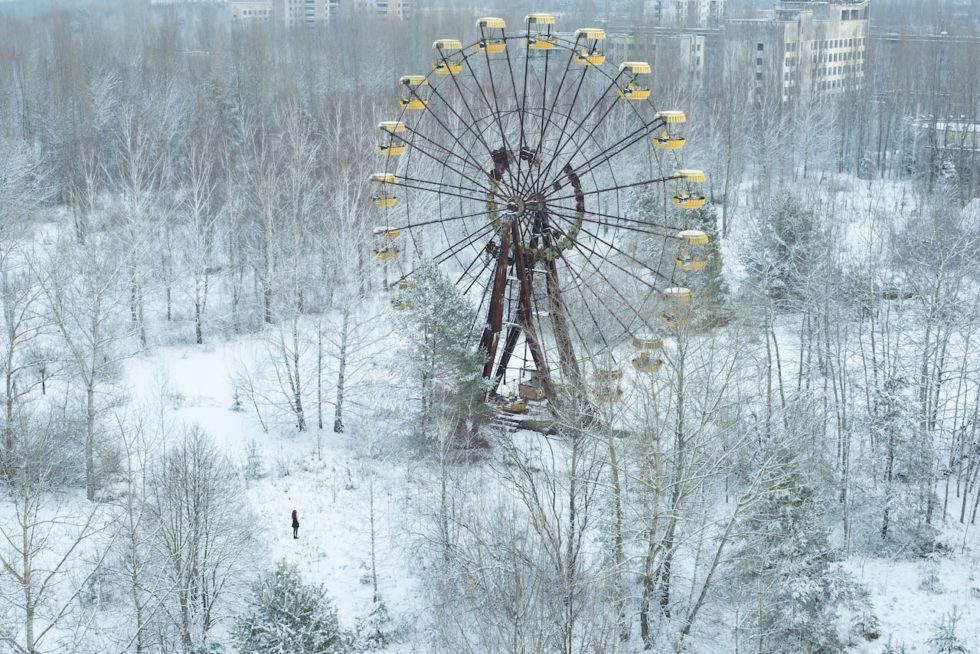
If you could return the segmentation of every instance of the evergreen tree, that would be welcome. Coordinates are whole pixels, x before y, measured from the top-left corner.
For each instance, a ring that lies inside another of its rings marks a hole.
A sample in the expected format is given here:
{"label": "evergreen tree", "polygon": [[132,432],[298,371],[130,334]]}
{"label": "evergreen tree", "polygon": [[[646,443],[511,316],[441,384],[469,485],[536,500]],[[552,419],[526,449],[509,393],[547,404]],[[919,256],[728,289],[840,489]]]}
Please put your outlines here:
{"label": "evergreen tree", "polygon": [[956,632],[958,623],[961,617],[954,606],[954,610],[949,614],[945,615],[935,627],[932,635],[927,641],[933,654],[965,654],[969,651],[963,644]]}
{"label": "evergreen tree", "polygon": [[729,290],[724,275],[724,266],[721,248],[718,212],[713,204],[708,203],[704,208],[691,212],[686,212],[687,228],[701,230],[709,236],[709,243],[704,248],[704,255],[707,261],[707,265],[704,270],[696,273],[688,273],[689,277],[685,277],[685,284],[692,289],[703,302],[707,317],[721,319],[727,312],[726,304]]}
{"label": "evergreen tree", "polygon": [[[709,236],[709,243],[705,246],[698,246],[697,258],[707,259],[707,266],[701,271],[685,272],[674,267],[674,261],[683,249],[675,240],[657,236],[626,234],[623,238],[630,252],[635,252],[639,259],[652,261],[663,260],[677,285],[691,288],[708,321],[723,319],[727,312],[726,303],[729,291],[724,275],[724,262],[722,256],[718,212],[714,204],[710,203],[695,211],[674,208],[672,204],[668,205],[666,223],[674,233],[684,230],[700,230]],[[659,192],[647,191],[635,195],[632,200],[632,212],[642,219],[649,220],[652,226],[662,224],[663,198]]]}
{"label": "evergreen tree", "polygon": [[788,191],[777,191],[768,200],[753,227],[748,247],[741,257],[749,278],[747,286],[766,293],[780,312],[792,311],[807,301],[809,282],[822,265],[827,263],[827,240],[821,228],[819,217],[814,210],[806,205],[801,197]]}
{"label": "evergreen tree", "polygon": [[296,567],[280,560],[275,570],[264,574],[254,583],[247,612],[237,620],[234,639],[242,654],[339,654],[351,651],[351,638],[339,625],[336,611],[322,586],[304,584]]}
{"label": "evergreen tree", "polygon": [[870,426],[876,442],[881,444],[879,451],[880,461],[881,494],[878,519],[880,526],[879,532],[881,539],[894,541],[903,547],[907,545],[911,536],[915,550],[928,551],[935,538],[935,531],[919,519],[920,488],[926,481],[931,453],[927,443],[919,437],[914,408],[916,404],[913,385],[905,378],[900,376],[889,376],[876,386],[872,396],[874,402]]}
{"label": "evergreen tree", "polygon": [[780,464],[764,486],[755,511],[746,516],[735,547],[736,576],[740,588],[757,589],[750,606],[759,651],[820,653],[841,652],[837,626],[839,606],[856,594],[856,583],[836,565],[837,556],[830,544],[828,531],[822,524],[823,506],[813,487],[806,481],[798,454],[786,446],[778,446],[776,456]]}
{"label": "evergreen tree", "polygon": [[478,328],[475,312],[460,292],[432,261],[425,261],[417,269],[406,298],[409,309],[404,315],[403,328],[409,343],[408,355],[412,377],[411,383],[419,386],[419,426],[423,436],[427,435],[436,421],[443,417],[457,424],[457,433],[466,433],[465,420],[475,419],[482,408],[485,386],[482,372],[484,353],[477,350]]}

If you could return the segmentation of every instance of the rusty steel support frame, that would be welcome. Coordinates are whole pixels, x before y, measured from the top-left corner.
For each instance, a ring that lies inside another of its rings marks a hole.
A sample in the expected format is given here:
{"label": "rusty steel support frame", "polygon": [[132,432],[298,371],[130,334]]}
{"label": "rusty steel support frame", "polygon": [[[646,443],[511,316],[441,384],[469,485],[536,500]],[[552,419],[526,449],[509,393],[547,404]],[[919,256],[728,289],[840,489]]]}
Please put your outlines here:
{"label": "rusty steel support frame", "polygon": [[511,230],[500,229],[501,241],[494,274],[492,291],[489,304],[487,321],[480,342],[480,348],[486,352],[486,360],[483,371],[483,377],[490,379],[493,372],[493,365],[496,355],[500,333],[502,329],[504,302],[504,294],[506,289],[508,261],[511,249],[510,238]]}
{"label": "rusty steel support frame", "polygon": [[[533,270],[526,265],[534,259],[522,246],[521,231],[518,220],[505,221],[500,231],[501,243],[497,256],[486,323],[479,347],[487,353],[482,375],[492,382],[490,393],[495,393],[501,383],[520,336],[523,333],[546,396],[550,400],[557,400],[557,393],[551,370],[543,351],[541,339],[533,322],[534,310],[532,299],[534,279]],[[581,382],[581,373],[576,360],[573,342],[570,335],[565,306],[559,283],[556,260],[544,261],[549,312],[558,347],[559,365],[565,379],[576,385]],[[500,345],[508,277],[512,262],[518,285],[517,323],[509,327],[501,349]],[[501,350],[499,362],[497,358],[497,349]]]}

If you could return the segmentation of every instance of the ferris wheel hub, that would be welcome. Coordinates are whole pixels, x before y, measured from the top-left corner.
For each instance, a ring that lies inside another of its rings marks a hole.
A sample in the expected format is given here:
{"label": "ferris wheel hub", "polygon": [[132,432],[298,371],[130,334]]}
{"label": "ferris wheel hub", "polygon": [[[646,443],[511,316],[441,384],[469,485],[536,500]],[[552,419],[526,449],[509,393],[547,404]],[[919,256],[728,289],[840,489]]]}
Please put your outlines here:
{"label": "ferris wheel hub", "polygon": [[523,198],[514,196],[510,198],[507,202],[504,213],[513,216],[519,216],[524,213],[526,204]]}
{"label": "ferris wheel hub", "polygon": [[541,212],[545,211],[546,207],[545,199],[541,193],[534,193],[526,199],[525,204],[526,209],[532,212]]}

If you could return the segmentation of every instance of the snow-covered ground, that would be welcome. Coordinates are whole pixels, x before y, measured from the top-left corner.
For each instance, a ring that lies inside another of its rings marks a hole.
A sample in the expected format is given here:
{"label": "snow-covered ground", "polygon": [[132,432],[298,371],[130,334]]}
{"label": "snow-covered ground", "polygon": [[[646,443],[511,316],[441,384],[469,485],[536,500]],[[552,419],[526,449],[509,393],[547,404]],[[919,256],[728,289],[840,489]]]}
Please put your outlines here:
{"label": "snow-covered ground", "polygon": [[[143,394],[149,403],[165,381],[175,421],[198,424],[209,432],[232,459],[244,465],[249,442],[256,442],[267,476],[249,483],[248,496],[262,544],[261,558],[269,567],[282,558],[298,566],[307,582],[322,583],[335,601],[342,621],[350,626],[370,608],[373,590],[370,581],[370,507],[373,488],[379,590],[388,607],[395,627],[407,640],[423,624],[426,612],[413,562],[412,526],[406,523],[405,507],[417,490],[419,461],[402,458],[370,456],[379,439],[394,438],[382,423],[367,429],[353,420],[346,434],[338,435],[327,429],[322,434],[320,460],[316,456],[317,444],[314,430],[301,435],[285,427],[265,434],[252,410],[232,411],[233,376],[239,363],[261,345],[249,338],[207,347],[161,347],[149,358],[130,362],[125,373],[129,387]],[[956,631],[971,652],[980,652],[980,526],[966,533],[958,526],[949,528],[942,540],[956,549],[953,554],[936,557],[934,565],[915,558],[876,559],[856,556],[847,561],[847,568],[869,588],[874,609],[880,621],[881,639],[856,645],[855,651],[874,653],[885,651],[889,638],[893,646],[905,645],[908,652],[930,652],[927,642],[940,620],[955,609],[960,618]],[[292,539],[288,516],[293,508],[300,512],[300,539]],[[922,580],[935,570],[940,583],[931,585]],[[393,645],[388,651],[408,651],[409,643]]]}
{"label": "snow-covered ground", "polygon": [[[426,652],[424,635],[431,609],[425,603],[417,549],[419,527],[413,523],[419,496],[426,493],[426,463],[411,455],[402,442],[401,425],[357,411],[346,420],[345,434],[334,434],[331,415],[319,434],[311,416],[311,430],[299,433],[283,412],[263,405],[264,421],[240,392],[235,407],[236,379],[246,368],[260,366],[270,347],[260,334],[203,345],[156,345],[144,356],[128,359],[114,385],[126,395],[126,416],[154,421],[162,410],[166,437],[155,446],[163,449],[180,438],[182,426],[198,426],[208,433],[245,476],[249,453],[254,448],[263,474],[246,480],[249,514],[241,518],[254,522],[258,545],[255,575],[282,559],[297,566],[306,582],[321,583],[336,605],[343,625],[351,627],[372,608],[373,592],[371,545],[373,536],[378,593],[388,608],[396,641],[387,652]],[[929,561],[912,557],[874,558],[854,554],[845,565],[868,588],[879,623],[880,639],[855,644],[852,651],[877,653],[904,646],[907,652],[932,652],[929,642],[941,620],[957,615],[957,634],[969,652],[980,652],[980,527],[964,528],[951,518],[940,540],[951,549]],[[854,200],[865,195],[857,180],[844,180],[851,191],[833,200],[848,218],[841,223],[856,256],[873,256],[869,219],[879,209],[911,217],[915,201],[898,184],[880,183],[869,206]],[[735,287],[741,276],[736,256],[743,231],[737,221],[733,238],[723,243],[730,281]],[[80,492],[61,497],[60,511],[83,513],[88,504]],[[786,360],[795,360],[794,330],[777,328]],[[291,537],[290,512],[297,509],[301,524],[298,540]],[[536,442],[541,435],[520,432],[514,436],[524,442]],[[391,356],[383,344],[376,347],[378,358]],[[372,376],[386,375],[383,361]],[[711,651],[691,640],[694,651]],[[738,220],[743,220],[750,209],[742,207]],[[384,400],[380,393],[368,399]]]}
{"label": "snow-covered ground", "polygon": [[[860,652],[881,652],[891,640],[892,647],[905,646],[908,652],[930,652],[934,651],[927,643],[941,621],[948,619],[953,612],[959,617],[956,632],[969,652],[980,652],[980,580],[977,576],[980,571],[980,553],[977,549],[977,537],[970,537],[971,548],[949,557],[938,557],[932,562],[917,560],[852,557],[846,565],[859,581],[867,585],[881,626],[881,638],[874,643],[862,645]],[[949,530],[948,536],[962,535],[962,530]]]}
{"label": "snow-covered ground", "polygon": [[[262,478],[247,480],[247,496],[262,550],[257,557],[270,567],[281,558],[298,567],[306,583],[322,583],[337,607],[342,623],[350,627],[371,609],[374,592],[371,573],[371,508],[373,504],[378,591],[387,606],[396,632],[415,622],[420,609],[416,581],[411,574],[411,549],[406,540],[405,507],[413,482],[413,464],[405,461],[387,461],[375,455],[377,439],[392,437],[380,427],[369,431],[356,420],[350,420],[344,434],[335,434],[328,424],[317,439],[316,428],[302,433],[272,420],[267,433],[246,400],[235,410],[233,376],[264,345],[252,337],[213,346],[193,347],[185,346],[161,347],[145,359],[132,360],[126,367],[124,386],[133,390],[134,402],[148,407],[159,406],[162,393],[169,421],[175,426],[201,426],[245,473],[250,446],[257,452]],[[298,540],[292,537],[289,518],[293,509],[298,511],[301,525]]]}

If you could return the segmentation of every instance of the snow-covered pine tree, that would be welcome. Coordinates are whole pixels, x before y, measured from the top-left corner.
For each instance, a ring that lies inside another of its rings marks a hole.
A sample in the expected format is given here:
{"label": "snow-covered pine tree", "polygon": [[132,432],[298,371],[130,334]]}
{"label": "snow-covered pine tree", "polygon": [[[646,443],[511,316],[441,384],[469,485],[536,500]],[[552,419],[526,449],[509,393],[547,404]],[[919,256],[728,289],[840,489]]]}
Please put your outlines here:
{"label": "snow-covered pine tree", "polygon": [[388,631],[391,627],[391,620],[385,601],[379,598],[371,606],[365,615],[357,619],[356,629],[358,646],[365,651],[383,650],[389,642]]}
{"label": "snow-covered pine tree", "polygon": [[748,276],[746,287],[765,292],[774,303],[777,312],[791,311],[807,300],[806,286],[816,269],[825,262],[825,249],[827,240],[823,233],[818,215],[800,196],[788,190],[778,190],[769,197],[751,228],[750,239],[740,257]]}
{"label": "snow-covered pine tree", "polygon": [[929,469],[931,454],[926,442],[918,436],[914,407],[916,399],[912,383],[902,376],[889,376],[876,385],[872,397],[874,402],[870,426],[876,441],[883,446],[878,449],[881,460],[880,475],[882,480],[878,519],[880,523],[879,532],[881,539],[894,541],[904,548],[911,541],[916,551],[929,551],[935,538],[935,531],[920,520],[920,491],[924,476]]}
{"label": "snow-covered pine tree", "polygon": [[[691,288],[698,299],[700,309],[709,322],[723,319],[728,310],[727,301],[729,290],[723,274],[724,265],[721,250],[720,218],[716,206],[710,202],[704,207],[694,211],[676,209],[672,206],[668,209],[667,224],[671,230],[680,231],[694,229],[706,232],[710,241],[698,254],[707,260],[707,266],[702,270],[695,272],[685,272],[675,271],[675,278],[684,286]],[[682,249],[677,241],[638,233],[624,235],[624,249],[631,254],[636,253],[641,260],[662,258],[671,267],[676,256],[680,254]],[[653,223],[662,223],[662,195],[654,192],[641,192],[632,197],[631,202],[633,213]]]}
{"label": "snow-covered pine tree", "polygon": [[456,434],[467,433],[465,421],[474,419],[482,409],[485,387],[482,371],[484,355],[473,346],[479,327],[473,309],[460,292],[432,261],[423,261],[415,271],[414,284],[407,295],[407,303],[411,309],[404,314],[402,326],[409,344],[408,354],[412,379],[409,383],[418,384],[419,413],[418,427],[424,439],[439,419],[447,419],[457,425]]}
{"label": "snow-covered pine tree", "polygon": [[956,633],[958,622],[962,618],[955,607],[952,612],[943,616],[939,623],[935,625],[933,633],[927,642],[930,648],[930,652],[934,654],[965,654],[969,651]]}
{"label": "snow-covered pine tree", "polygon": [[710,240],[705,249],[707,265],[703,271],[689,274],[683,278],[686,285],[694,290],[696,295],[701,301],[707,320],[721,320],[728,311],[727,302],[729,290],[724,277],[719,225],[719,216],[715,205],[709,203],[704,208],[691,212],[686,212],[690,216],[684,216],[686,228],[700,230],[706,233]]}
{"label": "snow-covered pine tree", "polygon": [[233,638],[242,654],[340,654],[350,652],[352,647],[352,637],[340,627],[336,610],[322,585],[304,584],[297,568],[281,560],[274,570],[263,574],[253,585],[253,595],[248,601],[248,609],[237,621]]}
{"label": "snow-covered pine tree", "polygon": [[812,654],[838,652],[843,648],[838,635],[838,607],[856,593],[856,582],[836,565],[837,557],[823,522],[825,510],[820,498],[805,477],[799,455],[787,445],[777,445],[776,456],[780,462],[763,488],[755,510],[743,521],[734,551],[735,579],[750,615],[751,627],[758,651],[777,653],[787,652]]}

